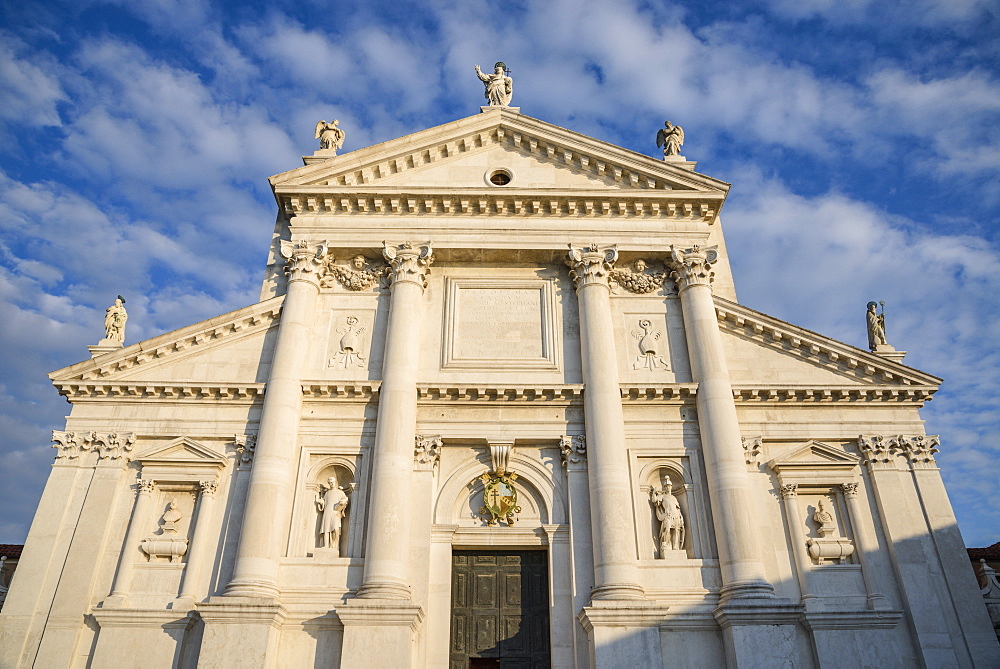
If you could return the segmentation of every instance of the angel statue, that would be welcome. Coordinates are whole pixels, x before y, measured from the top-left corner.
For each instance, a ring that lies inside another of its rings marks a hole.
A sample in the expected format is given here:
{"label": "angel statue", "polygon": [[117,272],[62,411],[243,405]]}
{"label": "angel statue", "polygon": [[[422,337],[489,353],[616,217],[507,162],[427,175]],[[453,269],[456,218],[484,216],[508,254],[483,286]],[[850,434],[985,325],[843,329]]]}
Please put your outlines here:
{"label": "angel statue", "polygon": [[106,309],[106,314],[104,322],[105,332],[105,338],[112,341],[123,343],[125,336],[125,327],[128,316],[124,307],[125,299],[122,295],[118,295],[113,306]]}
{"label": "angel statue", "polygon": [[332,151],[335,156],[336,151],[342,147],[345,139],[345,132],[338,127],[339,120],[334,119],[329,124],[324,120],[319,121],[316,125],[315,130],[315,138],[320,140],[320,144],[321,150],[328,151]]}
{"label": "angel statue", "polygon": [[494,68],[494,74],[484,74],[481,70],[479,65],[475,65],[475,70],[480,80],[484,82],[485,86],[485,91],[484,96],[488,101],[490,106],[499,106],[504,107],[509,106],[512,96],[512,78],[506,74],[507,72],[506,64],[502,62],[496,62]]}
{"label": "angel statue", "polygon": [[656,137],[656,142],[658,147],[662,148],[664,160],[671,156],[679,156],[681,147],[684,143],[684,133],[682,128],[678,125],[673,125],[670,121],[665,121],[665,127],[659,130]]}

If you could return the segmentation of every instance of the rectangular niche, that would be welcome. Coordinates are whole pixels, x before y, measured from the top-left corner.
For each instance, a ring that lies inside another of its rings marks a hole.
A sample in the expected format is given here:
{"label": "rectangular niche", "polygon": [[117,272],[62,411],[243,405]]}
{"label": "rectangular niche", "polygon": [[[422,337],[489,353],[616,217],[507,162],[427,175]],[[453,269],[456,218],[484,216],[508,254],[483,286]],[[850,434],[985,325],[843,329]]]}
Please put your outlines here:
{"label": "rectangular niche", "polygon": [[448,278],[443,369],[488,369],[497,371],[518,370],[557,370],[559,358],[553,281],[549,280],[527,279],[476,279]]}

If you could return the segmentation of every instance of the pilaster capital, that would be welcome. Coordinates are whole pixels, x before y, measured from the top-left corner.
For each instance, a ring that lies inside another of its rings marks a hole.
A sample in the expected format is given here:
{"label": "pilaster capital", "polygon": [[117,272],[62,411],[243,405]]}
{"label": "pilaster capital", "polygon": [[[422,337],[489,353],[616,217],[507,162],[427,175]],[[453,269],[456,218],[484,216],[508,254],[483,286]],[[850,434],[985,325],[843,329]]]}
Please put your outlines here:
{"label": "pilaster capital", "polygon": [[939,435],[915,435],[913,436],[900,436],[895,438],[897,447],[907,457],[912,469],[936,469],[936,462],[934,456],[939,451],[940,439]]}
{"label": "pilaster capital", "polygon": [[570,277],[574,280],[577,290],[590,285],[602,285],[610,290],[609,283],[610,275],[618,258],[617,245],[601,249],[595,242],[586,247],[575,247],[570,243],[568,256],[565,262],[570,268]]}
{"label": "pilaster capital", "polygon": [[718,246],[702,247],[695,245],[689,248],[682,248],[671,244],[670,255],[666,262],[671,271],[670,276],[677,284],[679,291],[683,291],[691,286],[702,285],[710,287],[714,277],[714,273],[711,269],[712,265],[718,260]]}
{"label": "pilaster capital", "polygon": [[872,469],[892,469],[895,463],[894,450],[895,437],[891,437],[887,438],[881,435],[860,435],[858,441],[859,447],[865,458],[865,463]]}
{"label": "pilaster capital", "polygon": [[391,280],[392,284],[409,282],[414,283],[424,289],[427,285],[426,277],[433,261],[431,241],[421,245],[415,245],[408,240],[400,244],[392,244],[383,241],[383,256],[389,265]]}
{"label": "pilaster capital", "polygon": [[257,434],[238,434],[234,436],[233,444],[239,457],[239,463],[243,464],[247,464],[251,463],[254,457],[257,439]]}
{"label": "pilaster capital", "polygon": [[151,479],[138,477],[136,481],[136,486],[137,494],[142,495],[148,495],[152,493],[155,487],[155,482]]}
{"label": "pilaster capital", "polygon": [[587,451],[586,446],[586,439],[585,435],[563,435],[560,439],[560,448],[562,463],[565,468],[572,464],[576,464],[585,460]]}
{"label": "pilaster capital", "polygon": [[751,469],[756,470],[760,463],[763,450],[763,436],[750,437],[742,436],[741,438],[746,464]]}
{"label": "pilaster capital", "polygon": [[203,496],[213,496],[216,494],[218,486],[218,481],[214,479],[208,480],[199,481],[200,494]]}
{"label": "pilaster capital", "polygon": [[438,466],[443,442],[439,436],[430,436],[416,435],[415,439],[414,458],[416,470],[433,470]]}
{"label": "pilaster capital", "polygon": [[857,482],[847,482],[841,484],[841,488],[843,493],[846,498],[853,498],[857,497],[858,493],[859,485]]}
{"label": "pilaster capital", "polygon": [[779,489],[781,495],[783,499],[791,499],[796,497],[798,484],[794,483],[789,484],[781,485]]}
{"label": "pilaster capital", "polygon": [[130,456],[136,438],[134,433],[128,432],[75,432],[53,431],[52,435],[53,447],[58,449],[56,459],[75,459],[87,452],[92,452],[96,453],[98,460],[122,460],[124,464],[131,460]]}
{"label": "pilaster capital", "polygon": [[305,281],[318,287],[320,275],[329,248],[325,242],[314,244],[304,241],[293,242],[286,240],[280,240],[280,254],[286,261],[285,272],[288,277],[289,282],[300,281]]}

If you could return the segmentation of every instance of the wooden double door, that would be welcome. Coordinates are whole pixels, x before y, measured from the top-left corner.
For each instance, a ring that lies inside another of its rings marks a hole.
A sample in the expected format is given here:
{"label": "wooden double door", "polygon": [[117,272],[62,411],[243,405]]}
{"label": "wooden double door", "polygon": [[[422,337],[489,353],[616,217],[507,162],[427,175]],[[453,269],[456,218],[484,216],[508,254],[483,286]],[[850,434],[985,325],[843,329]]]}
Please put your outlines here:
{"label": "wooden double door", "polygon": [[464,669],[494,667],[505,669],[547,669],[550,665],[547,551],[453,551],[452,563],[450,669]]}

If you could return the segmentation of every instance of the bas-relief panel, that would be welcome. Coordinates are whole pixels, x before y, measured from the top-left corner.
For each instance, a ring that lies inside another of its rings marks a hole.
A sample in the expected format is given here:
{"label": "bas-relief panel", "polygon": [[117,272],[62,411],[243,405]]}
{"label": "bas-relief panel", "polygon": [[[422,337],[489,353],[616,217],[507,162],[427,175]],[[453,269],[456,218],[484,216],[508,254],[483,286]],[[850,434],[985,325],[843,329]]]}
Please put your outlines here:
{"label": "bas-relief panel", "polygon": [[385,323],[385,315],[379,308],[377,297],[366,296],[362,299],[338,294],[335,300],[327,300],[318,311],[316,325],[311,336],[309,357],[312,373],[319,377],[355,380],[366,380],[378,377],[381,371]]}
{"label": "bas-relief panel", "polygon": [[558,370],[561,359],[561,347],[552,279],[470,279],[450,277],[446,279],[445,334],[442,369],[527,370]]}
{"label": "bas-relief panel", "polygon": [[660,299],[620,297],[612,301],[616,321],[615,325],[621,381],[629,383],[640,383],[644,381],[659,383],[674,383],[691,381],[679,301],[675,299],[664,299],[661,295]]}

